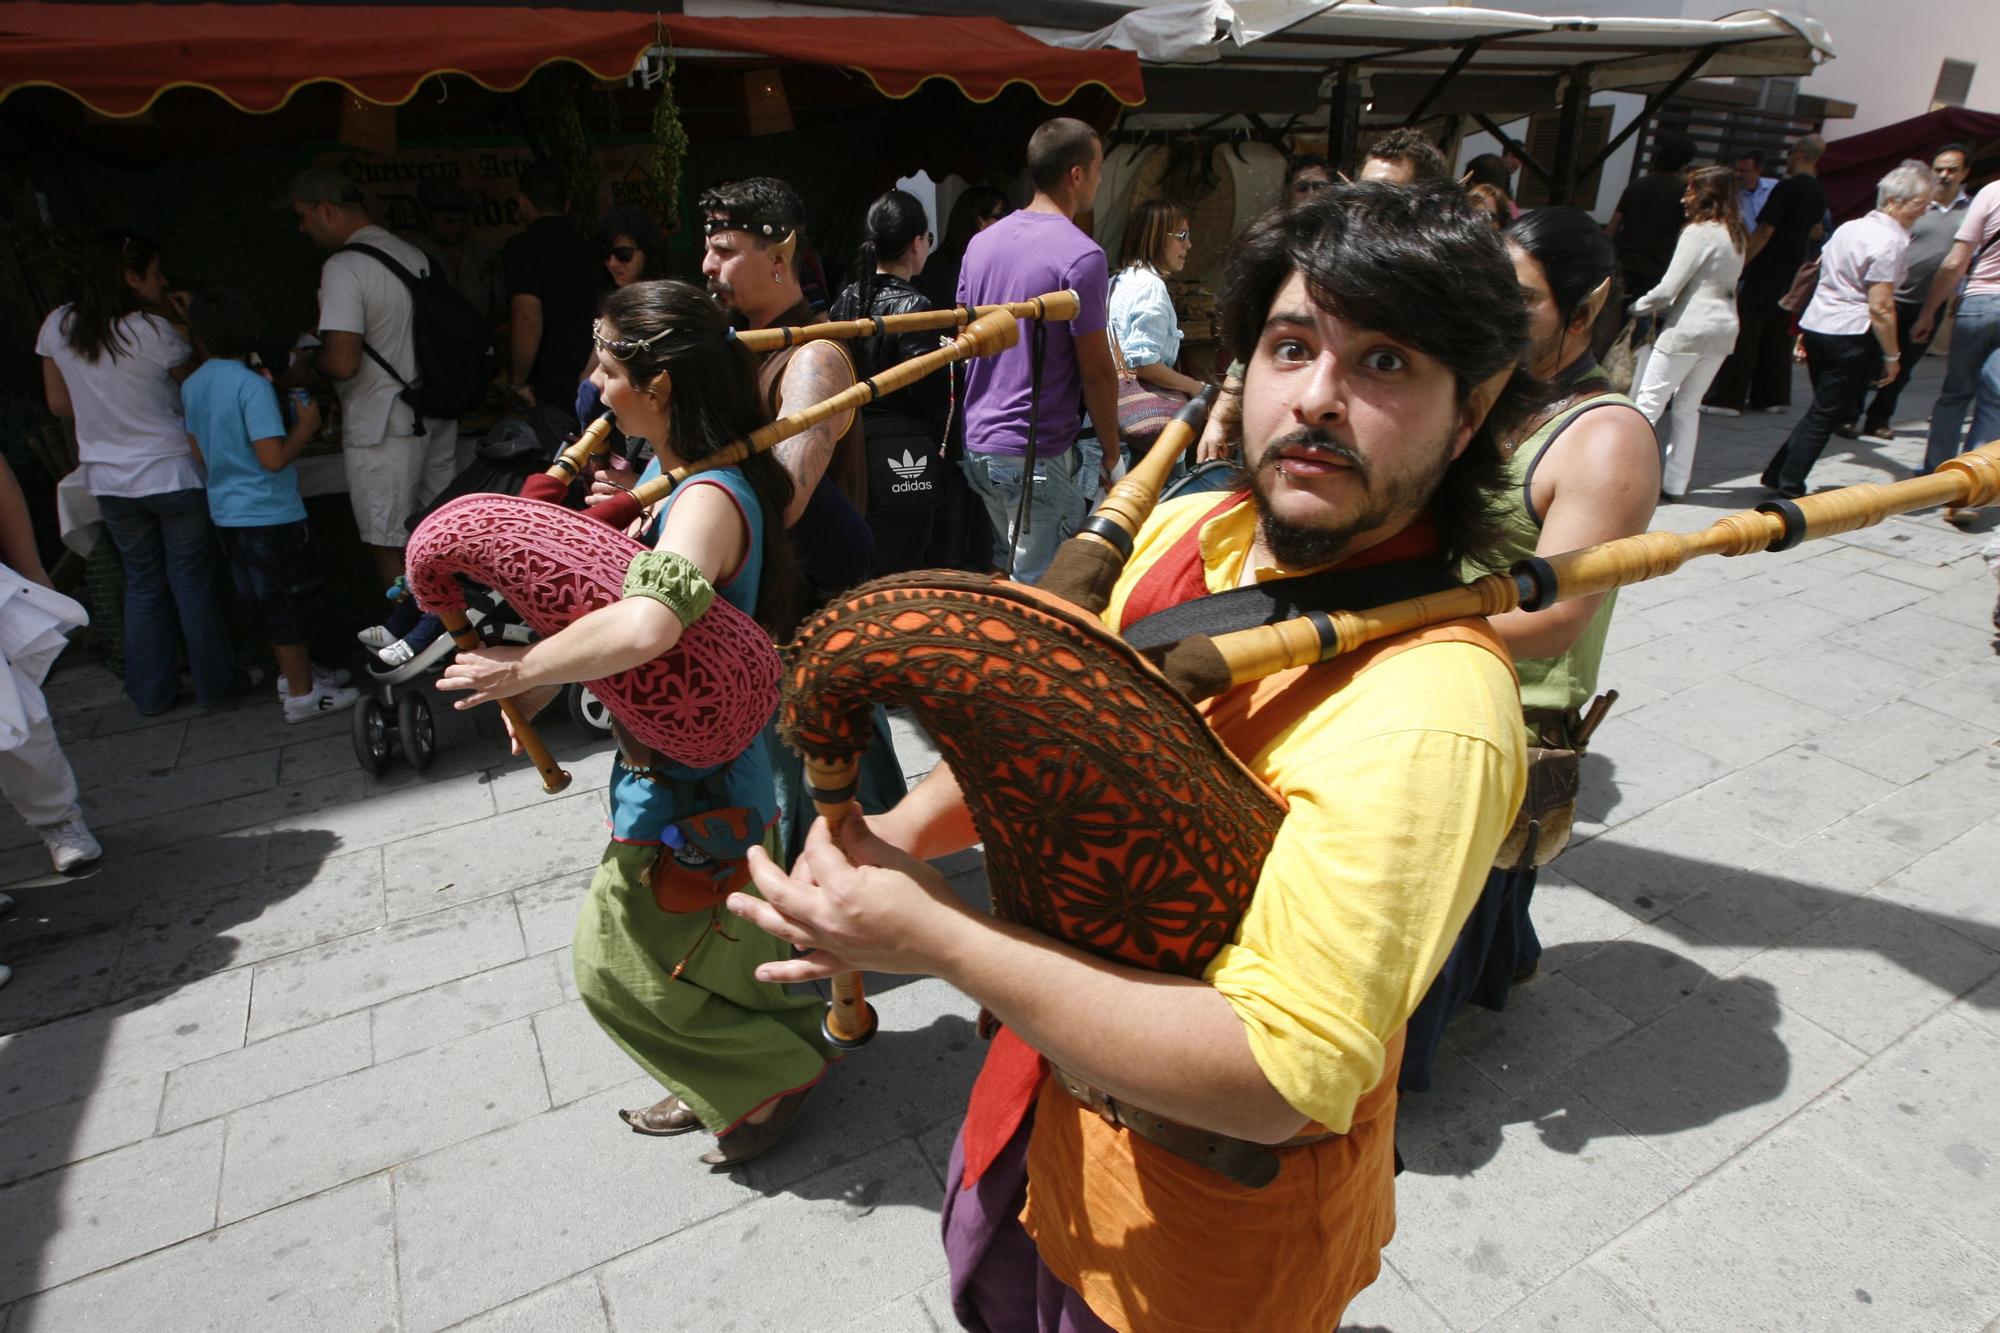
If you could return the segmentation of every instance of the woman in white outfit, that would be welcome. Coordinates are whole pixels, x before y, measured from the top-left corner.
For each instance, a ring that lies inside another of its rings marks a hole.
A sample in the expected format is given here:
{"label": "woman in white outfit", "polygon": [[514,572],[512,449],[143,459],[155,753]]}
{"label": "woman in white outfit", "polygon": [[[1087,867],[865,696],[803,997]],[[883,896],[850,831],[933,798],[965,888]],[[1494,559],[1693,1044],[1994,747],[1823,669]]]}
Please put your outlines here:
{"label": "woman in white outfit", "polygon": [[1640,411],[1657,427],[1671,400],[1673,409],[1662,469],[1662,499],[1680,501],[1688,491],[1698,437],[1699,407],[1704,393],[1735,344],[1738,331],[1735,291],[1744,263],[1745,235],[1737,203],[1735,177],[1726,167],[1700,169],[1691,175],[1682,202],[1689,222],[1680,233],[1669,267],[1658,285],[1638,299],[1633,308],[1639,314],[1661,313],[1661,325],[1633,396]]}
{"label": "woman in white outfit", "polygon": [[[73,878],[95,872],[103,851],[82,818],[75,775],[60,746],[41,684],[72,630],[88,622],[88,615],[77,602],[55,591],[40,560],[25,498],[10,468],[0,458],[0,794],[33,827],[48,849],[54,871]],[[0,894],[0,915],[12,904]],[[0,984],[7,969],[0,966]]]}

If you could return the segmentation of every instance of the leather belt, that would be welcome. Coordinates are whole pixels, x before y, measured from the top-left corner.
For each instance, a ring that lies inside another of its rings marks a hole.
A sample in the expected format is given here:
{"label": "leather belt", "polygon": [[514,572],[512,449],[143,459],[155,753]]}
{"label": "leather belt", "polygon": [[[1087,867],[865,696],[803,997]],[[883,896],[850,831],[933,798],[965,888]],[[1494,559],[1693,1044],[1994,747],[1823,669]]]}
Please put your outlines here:
{"label": "leather belt", "polygon": [[1319,1142],[1339,1136],[1331,1131],[1299,1136],[1278,1144],[1262,1144],[1188,1126],[1119,1101],[1107,1093],[1051,1064],[1051,1074],[1064,1090],[1111,1125],[1121,1127],[1175,1155],[1213,1171],[1236,1184],[1253,1189],[1262,1188],[1276,1178],[1280,1169],[1279,1151]]}

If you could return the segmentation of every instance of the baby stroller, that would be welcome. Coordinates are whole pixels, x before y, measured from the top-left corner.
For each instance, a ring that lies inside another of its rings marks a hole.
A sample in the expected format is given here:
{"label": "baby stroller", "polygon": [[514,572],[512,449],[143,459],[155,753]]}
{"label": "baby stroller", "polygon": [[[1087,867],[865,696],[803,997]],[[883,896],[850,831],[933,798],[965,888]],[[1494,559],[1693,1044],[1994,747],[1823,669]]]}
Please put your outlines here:
{"label": "baby stroller", "polygon": [[[356,684],[362,693],[353,710],[351,738],[359,765],[373,776],[384,774],[398,750],[413,769],[426,770],[436,757],[436,730],[424,679],[440,671],[457,647],[449,634],[438,633],[406,660],[394,665],[375,660]],[[502,419],[482,440],[473,461],[407,524],[412,531],[431,511],[462,495],[483,492],[518,494],[526,477],[545,468],[562,444],[567,414],[541,408],[534,413]],[[485,644],[526,644],[534,639],[530,630],[496,592],[467,583],[467,618]],[[611,716],[588,690],[578,683],[566,689],[567,711],[580,727],[595,734],[610,734]]]}

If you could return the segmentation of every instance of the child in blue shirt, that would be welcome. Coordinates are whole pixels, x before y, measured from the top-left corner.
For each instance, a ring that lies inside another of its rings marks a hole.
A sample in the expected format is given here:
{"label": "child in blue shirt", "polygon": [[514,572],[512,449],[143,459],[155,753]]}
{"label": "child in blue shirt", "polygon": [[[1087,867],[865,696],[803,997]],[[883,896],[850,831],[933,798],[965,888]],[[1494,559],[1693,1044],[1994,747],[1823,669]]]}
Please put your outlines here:
{"label": "child in blue shirt", "polygon": [[196,297],[189,309],[190,332],[208,359],[182,386],[182,402],[191,444],[207,468],[210,513],[230,562],[240,601],[261,616],[281,672],[280,691],[287,723],[297,723],[353,706],[359,693],[346,685],[348,673],[314,666],[309,653],[310,620],[321,581],[292,462],[320,426],[319,410],[308,400],[300,406],[297,422],[286,431],[273,385],[248,364],[258,336],[256,312],[245,296],[229,290],[213,290]]}

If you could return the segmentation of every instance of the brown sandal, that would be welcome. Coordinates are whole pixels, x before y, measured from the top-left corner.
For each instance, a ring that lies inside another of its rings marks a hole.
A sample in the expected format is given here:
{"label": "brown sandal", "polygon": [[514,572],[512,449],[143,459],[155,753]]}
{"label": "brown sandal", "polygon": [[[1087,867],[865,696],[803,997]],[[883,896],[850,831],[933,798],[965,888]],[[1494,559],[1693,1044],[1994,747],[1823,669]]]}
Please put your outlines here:
{"label": "brown sandal", "polygon": [[694,1111],[672,1093],[650,1107],[640,1110],[621,1109],[618,1113],[620,1118],[637,1133],[654,1136],[673,1136],[701,1128],[701,1121]]}
{"label": "brown sandal", "polygon": [[760,1156],[778,1144],[789,1130],[806,1100],[817,1084],[812,1084],[786,1095],[777,1102],[771,1116],[761,1123],[743,1123],[717,1138],[717,1146],[699,1159],[710,1166],[734,1166]]}

